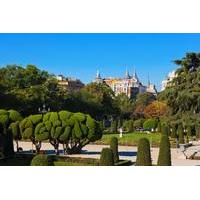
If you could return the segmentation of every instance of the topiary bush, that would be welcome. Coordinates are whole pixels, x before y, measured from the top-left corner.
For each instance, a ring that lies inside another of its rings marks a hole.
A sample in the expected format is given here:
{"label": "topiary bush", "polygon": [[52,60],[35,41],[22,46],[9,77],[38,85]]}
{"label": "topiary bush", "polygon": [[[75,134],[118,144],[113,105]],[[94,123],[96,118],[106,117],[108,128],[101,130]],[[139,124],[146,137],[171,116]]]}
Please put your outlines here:
{"label": "topiary bush", "polygon": [[171,137],[175,139],[175,138],[179,137],[177,135],[177,129],[175,125],[173,125],[172,128]]}
{"label": "topiary bush", "polygon": [[112,150],[114,157],[114,163],[118,163],[119,161],[118,146],[118,139],[116,137],[112,137],[110,141],[110,149]]}
{"label": "topiary bush", "polygon": [[170,134],[170,129],[168,125],[163,125],[162,128],[162,135],[164,135],[169,136]]}
{"label": "topiary bush", "polygon": [[0,112],[0,150],[2,155],[4,155],[4,157],[8,157],[13,155],[14,154],[13,139],[13,134],[16,140],[17,136],[19,140],[19,137],[20,139],[18,127],[18,123],[11,125],[13,123],[20,121],[22,118],[19,112],[12,110],[6,111],[8,110],[1,109]]}
{"label": "topiary bush", "polygon": [[141,138],[139,141],[137,154],[136,165],[137,166],[151,166],[152,164],[151,157],[150,148],[150,144],[148,139],[146,138]]}
{"label": "topiary bush", "polygon": [[113,133],[117,133],[118,131],[118,119],[117,121],[116,119],[112,121],[111,126],[111,132]]}
{"label": "topiary bush", "polygon": [[100,166],[114,166],[114,156],[112,150],[109,148],[103,148],[101,152],[100,161]]}
{"label": "topiary bush", "polygon": [[184,134],[183,128],[181,124],[178,126],[177,134],[178,133],[179,144],[184,144],[185,143]]}
{"label": "topiary bush", "polygon": [[155,130],[157,127],[158,122],[157,121],[156,119],[150,119],[146,120],[143,124],[143,128],[149,130],[153,130],[151,129]]}
{"label": "topiary bush", "polygon": [[170,144],[168,136],[163,134],[161,138],[159,153],[158,161],[157,165],[160,166],[171,166],[171,157]]}
{"label": "topiary bush", "polygon": [[31,162],[31,166],[53,166],[53,161],[49,156],[41,154],[40,154],[38,155],[37,155],[33,158]]}

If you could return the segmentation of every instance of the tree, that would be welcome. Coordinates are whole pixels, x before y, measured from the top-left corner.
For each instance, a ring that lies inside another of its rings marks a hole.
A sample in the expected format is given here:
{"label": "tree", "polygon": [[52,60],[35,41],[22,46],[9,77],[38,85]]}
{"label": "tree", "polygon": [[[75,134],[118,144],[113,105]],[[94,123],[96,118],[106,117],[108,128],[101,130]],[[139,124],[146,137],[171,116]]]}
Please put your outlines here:
{"label": "tree", "polygon": [[135,111],[134,111],[137,116],[138,114],[141,118],[141,115],[143,118],[144,114],[144,111],[146,107],[147,106],[153,101],[155,100],[155,96],[153,94],[147,93],[139,93],[136,98],[135,107]]}
{"label": "tree", "polygon": [[158,122],[157,121],[156,119],[150,119],[146,120],[143,124],[143,128],[149,130],[153,130],[151,129],[155,130],[157,127]]}
{"label": "tree", "polygon": [[138,149],[136,162],[136,166],[150,166],[152,165],[151,156],[150,149],[150,145],[149,140],[145,138],[142,138],[139,140]]}
{"label": "tree", "polygon": [[118,95],[115,98],[115,102],[116,106],[119,110],[120,114],[120,119],[125,119],[129,118],[134,109],[134,104],[132,100],[124,93],[122,93]]}
{"label": "tree", "polygon": [[184,133],[182,125],[180,124],[178,127],[177,133],[178,133],[179,142],[180,144],[184,144],[185,142],[184,137]]}
{"label": "tree", "polygon": [[[0,150],[2,154],[6,157],[12,156],[14,154],[13,139],[13,134],[15,134],[10,127],[12,123],[16,123],[22,119],[21,114],[14,110],[8,110],[1,109],[0,112]],[[17,133],[18,135],[18,132]],[[14,136],[15,138],[15,135]]]}
{"label": "tree", "polygon": [[110,143],[110,149],[112,150],[114,158],[114,163],[118,163],[119,161],[118,146],[118,139],[116,137],[112,137]]}
{"label": "tree", "polygon": [[108,148],[103,148],[101,153],[100,160],[100,166],[114,166],[114,156],[112,150]]}
{"label": "tree", "polygon": [[160,147],[158,161],[158,166],[171,166],[171,157],[170,144],[169,139],[167,135],[163,134],[161,138]]}
{"label": "tree", "polygon": [[118,131],[118,120],[116,119],[114,119],[111,124],[111,127],[112,131],[111,129],[112,133],[117,133]]}
{"label": "tree", "polygon": [[91,142],[94,142],[102,137],[102,130],[99,123],[90,116],[82,113],[72,113],[68,111],[64,111],[57,112],[50,112],[43,115],[32,115],[23,119],[20,123],[20,130],[23,140],[31,140],[35,146],[38,153],[39,153],[41,146],[43,141],[49,140],[50,144],[52,144],[55,150],[56,154],[59,154],[59,144],[63,144],[64,152],[68,152],[69,154],[74,153],[80,153],[83,147]]}
{"label": "tree", "polygon": [[158,101],[154,101],[151,103],[146,107],[145,106],[144,113],[145,117],[150,118],[159,118],[165,115],[166,115],[167,111],[167,107],[166,103]]}

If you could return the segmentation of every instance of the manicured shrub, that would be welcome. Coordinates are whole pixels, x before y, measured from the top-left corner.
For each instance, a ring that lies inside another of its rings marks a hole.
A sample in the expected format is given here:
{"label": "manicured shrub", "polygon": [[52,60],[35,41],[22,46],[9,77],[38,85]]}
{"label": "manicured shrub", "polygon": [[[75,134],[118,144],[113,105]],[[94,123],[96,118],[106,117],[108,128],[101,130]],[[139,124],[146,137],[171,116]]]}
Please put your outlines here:
{"label": "manicured shrub", "polygon": [[37,155],[33,158],[31,162],[31,166],[53,166],[53,161],[49,156],[40,154],[38,155]]}
{"label": "manicured shrub", "polygon": [[184,133],[182,125],[179,125],[178,128],[177,132],[178,134],[179,144],[184,144],[185,142],[184,137]]}
{"label": "manicured shrub", "polygon": [[112,121],[111,128],[112,133],[117,133],[118,131],[118,119],[117,121],[116,119]]}
{"label": "manicured shrub", "polygon": [[29,116],[29,118],[34,125],[35,125],[42,121],[42,115],[40,114],[36,115],[33,115]]}
{"label": "manicured shrub", "polygon": [[20,113],[15,110],[9,110],[8,113],[9,113],[9,117],[10,121],[14,122],[19,121],[23,120],[22,119],[22,115],[21,117]]}
{"label": "manicured shrub", "polygon": [[114,166],[114,156],[112,150],[109,148],[103,148],[101,153],[100,162],[100,166]]}
{"label": "manicured shrub", "polygon": [[75,115],[71,116],[80,122],[84,122],[86,119],[85,115],[82,113],[75,113],[73,114]]}
{"label": "manicured shrub", "polygon": [[160,133],[162,131],[161,122],[158,122],[157,128],[157,132]]}
{"label": "manicured shrub", "polygon": [[173,125],[172,128],[171,137],[173,138],[177,138],[178,137],[177,134],[177,129],[175,125]]}
{"label": "manicured shrub", "polygon": [[141,138],[139,141],[137,154],[136,165],[137,166],[151,166],[152,164],[151,157],[150,148],[150,144],[148,139],[146,138]]}
{"label": "manicured shrub", "polygon": [[168,125],[163,125],[162,128],[162,135],[164,135],[169,136],[170,134],[170,129]]}
{"label": "manicured shrub", "polygon": [[119,162],[118,145],[118,139],[116,137],[112,137],[110,143],[110,149],[112,150],[114,157],[114,162],[117,163]]}
{"label": "manicured shrub", "polygon": [[133,122],[134,124],[133,120],[129,120],[128,123],[128,132],[130,133],[134,131],[134,126]]}
{"label": "manicured shrub", "polygon": [[192,136],[192,126],[190,125],[188,125],[186,131],[187,129],[187,136],[188,138]]}
{"label": "manicured shrub", "polygon": [[161,166],[171,166],[171,157],[170,144],[168,136],[163,134],[161,138],[160,147],[159,151],[158,164],[156,165]]}
{"label": "manicured shrub", "polygon": [[195,134],[197,139],[199,139],[200,137],[200,125],[198,124],[196,124],[195,127]]}
{"label": "manicured shrub", "polygon": [[155,130],[157,127],[158,122],[157,121],[156,119],[150,119],[146,120],[143,124],[143,128],[149,130],[153,130],[151,129]]}

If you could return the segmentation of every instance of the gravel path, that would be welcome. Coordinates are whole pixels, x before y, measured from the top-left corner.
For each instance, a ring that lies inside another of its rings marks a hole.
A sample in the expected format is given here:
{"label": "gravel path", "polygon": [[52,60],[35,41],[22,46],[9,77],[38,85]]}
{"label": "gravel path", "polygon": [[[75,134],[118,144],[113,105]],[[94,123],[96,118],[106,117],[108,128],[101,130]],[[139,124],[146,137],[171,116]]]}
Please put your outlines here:
{"label": "gravel path", "polygon": [[[172,165],[177,166],[200,166],[200,160],[188,160],[184,159],[182,155],[178,149],[171,149],[172,161]],[[109,147],[106,145],[88,145],[84,147],[82,151],[82,154],[75,155],[71,155],[71,157],[79,157],[94,158],[98,158],[100,157],[100,153],[103,147]],[[119,154],[121,159],[124,159],[131,160],[134,162],[136,161],[136,157],[137,147],[125,146],[119,146]],[[30,151],[32,148],[32,143],[30,142],[19,142],[19,146],[23,148],[24,151]],[[151,151],[152,158],[153,164],[156,164],[157,162],[158,155],[159,149],[157,148],[152,148]],[[53,146],[48,143],[43,143],[42,146],[41,150],[45,150],[51,152],[49,153],[54,153],[54,149]],[[62,150],[62,146],[60,144],[60,150]],[[16,150],[16,145],[15,148]]]}

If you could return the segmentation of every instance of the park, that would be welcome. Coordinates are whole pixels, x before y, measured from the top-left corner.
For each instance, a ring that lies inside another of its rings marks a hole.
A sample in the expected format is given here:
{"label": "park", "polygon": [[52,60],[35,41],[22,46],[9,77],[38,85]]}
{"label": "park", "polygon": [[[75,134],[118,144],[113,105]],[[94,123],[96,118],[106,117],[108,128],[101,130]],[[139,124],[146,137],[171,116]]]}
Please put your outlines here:
{"label": "park", "polygon": [[[182,59],[173,61],[178,67],[173,78],[163,91],[154,93],[149,82],[149,87],[139,85],[145,90],[134,95],[133,91],[128,93],[121,92],[116,95],[116,91],[110,87],[110,79],[103,79],[98,71],[95,81],[84,85],[79,81],[67,80],[62,77],[57,78],[53,75],[32,65],[28,65],[24,68],[16,65],[9,65],[0,69],[0,150],[0,165],[9,166],[120,166],[184,166],[188,165],[195,166],[200,165],[200,116],[199,112],[200,98],[199,82],[200,62],[200,53],[187,53]],[[131,83],[135,82],[140,83],[137,75],[130,76],[127,71],[124,80]],[[65,86],[66,81],[70,81],[74,84],[70,89]]]}

